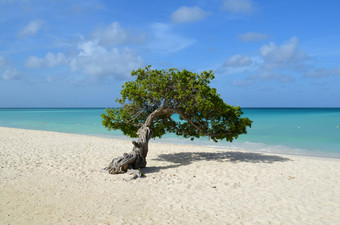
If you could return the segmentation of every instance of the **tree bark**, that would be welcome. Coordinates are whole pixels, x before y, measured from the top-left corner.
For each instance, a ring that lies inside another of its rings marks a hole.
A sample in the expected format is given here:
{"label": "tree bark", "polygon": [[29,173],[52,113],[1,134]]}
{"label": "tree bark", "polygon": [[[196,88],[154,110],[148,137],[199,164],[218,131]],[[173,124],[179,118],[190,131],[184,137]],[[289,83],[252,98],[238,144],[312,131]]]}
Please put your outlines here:
{"label": "tree bark", "polygon": [[133,146],[134,144],[133,150],[129,153],[124,153],[122,157],[114,158],[111,162],[108,167],[103,169],[111,174],[115,174],[124,173],[129,169],[135,169],[144,168],[147,163],[146,158],[148,151],[148,144],[153,134],[152,128],[150,128],[155,118],[162,114],[171,114],[176,111],[173,109],[165,109],[166,101],[164,99],[163,105],[159,108],[152,112],[147,118],[142,126],[137,132],[137,134],[139,137],[138,141],[132,141]]}
{"label": "tree bark", "polygon": [[145,167],[147,163],[146,158],[148,151],[148,143],[151,137],[152,137],[153,131],[149,127],[144,124],[138,131],[137,133],[139,137],[138,141],[132,141],[133,146],[134,144],[133,150],[129,153],[124,153],[122,157],[116,158],[114,158],[108,167],[107,167],[103,169],[107,171],[111,174],[116,174],[123,173],[127,172],[128,169],[136,169],[143,168]]}

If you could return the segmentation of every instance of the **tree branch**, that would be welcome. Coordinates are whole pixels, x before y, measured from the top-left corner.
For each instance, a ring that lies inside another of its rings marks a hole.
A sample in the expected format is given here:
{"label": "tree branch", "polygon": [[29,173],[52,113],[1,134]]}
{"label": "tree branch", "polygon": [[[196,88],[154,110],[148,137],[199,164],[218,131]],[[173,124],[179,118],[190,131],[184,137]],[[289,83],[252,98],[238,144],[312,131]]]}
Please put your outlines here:
{"label": "tree branch", "polygon": [[[132,116],[134,117],[129,120],[126,120],[122,119],[122,121],[123,123],[131,125],[135,127],[139,127],[143,125],[142,123],[137,123],[139,124],[134,123],[132,121],[136,119],[139,115],[143,113],[143,111],[139,111],[136,115]],[[131,122],[132,122],[133,123],[129,123]]]}
{"label": "tree branch", "polygon": [[166,106],[169,102],[169,100],[165,98],[163,101],[161,108],[162,110],[165,109]]}
{"label": "tree branch", "polygon": [[179,115],[189,123],[200,132],[200,133],[210,137],[214,137],[212,136],[214,135],[209,132],[205,132],[201,127],[199,127],[203,125],[198,125],[194,123],[191,119],[184,115],[182,111],[180,109],[174,108],[165,108],[165,107],[168,102],[168,100],[166,99],[164,99],[161,107],[155,110],[150,114],[149,115],[142,126],[142,127],[147,126],[145,127],[150,127],[152,124],[155,118],[156,118],[160,115],[167,114],[171,115],[175,113],[179,114]]}
{"label": "tree branch", "polygon": [[203,134],[210,137],[212,137],[214,136],[210,133],[208,133],[203,130],[198,126],[190,119],[184,115],[181,111],[182,110],[176,110],[176,114],[177,113],[184,119],[188,122],[194,127],[198,130]]}

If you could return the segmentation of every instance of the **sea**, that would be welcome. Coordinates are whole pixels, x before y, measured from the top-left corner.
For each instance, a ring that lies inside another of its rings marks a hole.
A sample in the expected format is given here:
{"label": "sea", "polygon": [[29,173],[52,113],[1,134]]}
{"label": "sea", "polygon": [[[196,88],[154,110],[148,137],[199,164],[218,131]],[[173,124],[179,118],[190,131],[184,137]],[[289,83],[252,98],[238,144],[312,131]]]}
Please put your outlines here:
{"label": "sea", "polygon": [[[252,127],[248,129],[248,133],[240,136],[232,142],[220,141],[216,143],[205,137],[192,141],[172,134],[166,134],[160,139],[150,140],[155,142],[198,145],[204,145],[219,148],[238,150],[246,150],[259,153],[280,153],[298,155],[334,158],[340,158],[340,108],[243,108],[244,116],[250,118],[253,122]],[[102,124],[101,114],[105,113],[105,108],[0,108],[0,127],[6,127],[50,131],[79,134],[94,136],[98,136],[115,139],[130,139],[122,134],[120,130],[108,131]]]}

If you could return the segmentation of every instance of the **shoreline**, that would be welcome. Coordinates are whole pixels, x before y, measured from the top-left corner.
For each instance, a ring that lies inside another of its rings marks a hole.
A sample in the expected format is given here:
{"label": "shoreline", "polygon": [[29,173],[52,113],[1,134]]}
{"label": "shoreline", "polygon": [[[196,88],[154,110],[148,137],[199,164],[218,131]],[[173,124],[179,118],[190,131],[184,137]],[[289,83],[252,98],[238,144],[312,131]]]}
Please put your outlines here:
{"label": "shoreline", "polygon": [[[340,112],[338,109],[321,108],[317,109],[284,109],[281,107],[275,110],[263,108],[245,109],[244,116],[248,117],[254,120],[254,126],[250,129],[246,135],[242,135],[236,140],[232,142],[220,141],[216,144],[204,137],[197,139],[193,142],[188,141],[184,138],[169,134],[166,135],[161,139],[156,138],[153,142],[170,143],[174,142],[192,145],[216,146],[219,148],[236,149],[246,149],[255,152],[281,154],[301,155],[317,157],[336,158],[340,158],[340,143],[338,138],[340,129],[337,129]],[[124,139],[122,132],[116,131],[107,131],[101,124],[102,122],[100,116],[104,111],[100,108],[87,109],[81,108],[66,109],[55,108],[51,109],[23,109],[4,111],[0,111],[1,116],[4,116],[2,122],[2,126],[40,130],[48,130],[60,132],[73,133],[107,137],[112,138]],[[170,140],[175,137],[177,140]]]}
{"label": "shoreline", "polygon": [[212,148],[203,146],[190,146],[171,144],[150,143],[146,169],[141,169],[146,177],[134,180],[127,174],[112,175],[99,171],[115,157],[121,156],[125,152],[131,151],[132,145],[130,141],[119,140],[83,135],[0,127],[0,153],[2,164],[0,170],[0,210],[1,224],[156,224],[229,224],[254,223],[265,224],[276,223],[299,224],[336,224],[340,219],[340,193],[339,189],[340,171],[340,160],[334,159],[259,153]]}
{"label": "shoreline", "polygon": [[[237,147],[233,146],[223,146],[223,141],[216,143],[210,142],[203,140],[196,140],[192,142],[188,139],[182,138],[184,139],[173,137],[164,137],[155,139],[151,138],[150,143],[167,144],[171,144],[187,146],[198,146],[219,149],[230,149],[234,151],[248,151],[253,153],[268,154],[274,154],[292,156],[297,156],[317,158],[322,158],[340,160],[340,153],[334,153],[318,151],[309,151],[305,149],[295,148],[290,147],[282,145],[270,145],[268,144],[251,142],[239,143]],[[6,127],[0,126],[0,128],[21,129],[26,130],[39,131],[54,132],[62,134],[69,134],[82,135],[92,137],[106,138],[108,139],[128,141],[131,142],[134,138],[127,137],[122,135],[122,136],[106,134],[94,134],[70,133],[59,131],[54,131],[26,128]],[[255,148],[249,149],[245,143],[249,143],[250,145],[263,146],[266,148],[261,150]],[[282,150],[268,151],[268,149],[278,148]],[[232,145],[234,143],[227,142],[226,144]]]}

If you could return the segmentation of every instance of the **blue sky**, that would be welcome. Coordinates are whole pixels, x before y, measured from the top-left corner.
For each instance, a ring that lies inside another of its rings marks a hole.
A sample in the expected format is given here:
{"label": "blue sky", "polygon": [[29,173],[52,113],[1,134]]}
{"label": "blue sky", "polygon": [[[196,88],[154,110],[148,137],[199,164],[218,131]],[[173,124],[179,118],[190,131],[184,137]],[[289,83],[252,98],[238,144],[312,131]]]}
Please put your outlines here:
{"label": "blue sky", "polygon": [[169,1],[143,0],[89,0],[85,1],[61,0],[0,0],[0,107],[108,107],[115,106],[114,99],[119,96],[119,91],[123,83],[130,79],[131,70],[148,65],[158,69],[169,68],[187,69],[197,73],[206,70],[213,70],[216,77],[212,84],[227,103],[244,107],[340,107],[340,1],[334,0],[319,1],[315,0],[305,1],[288,0],[284,1],[258,0],[175,0]]}

